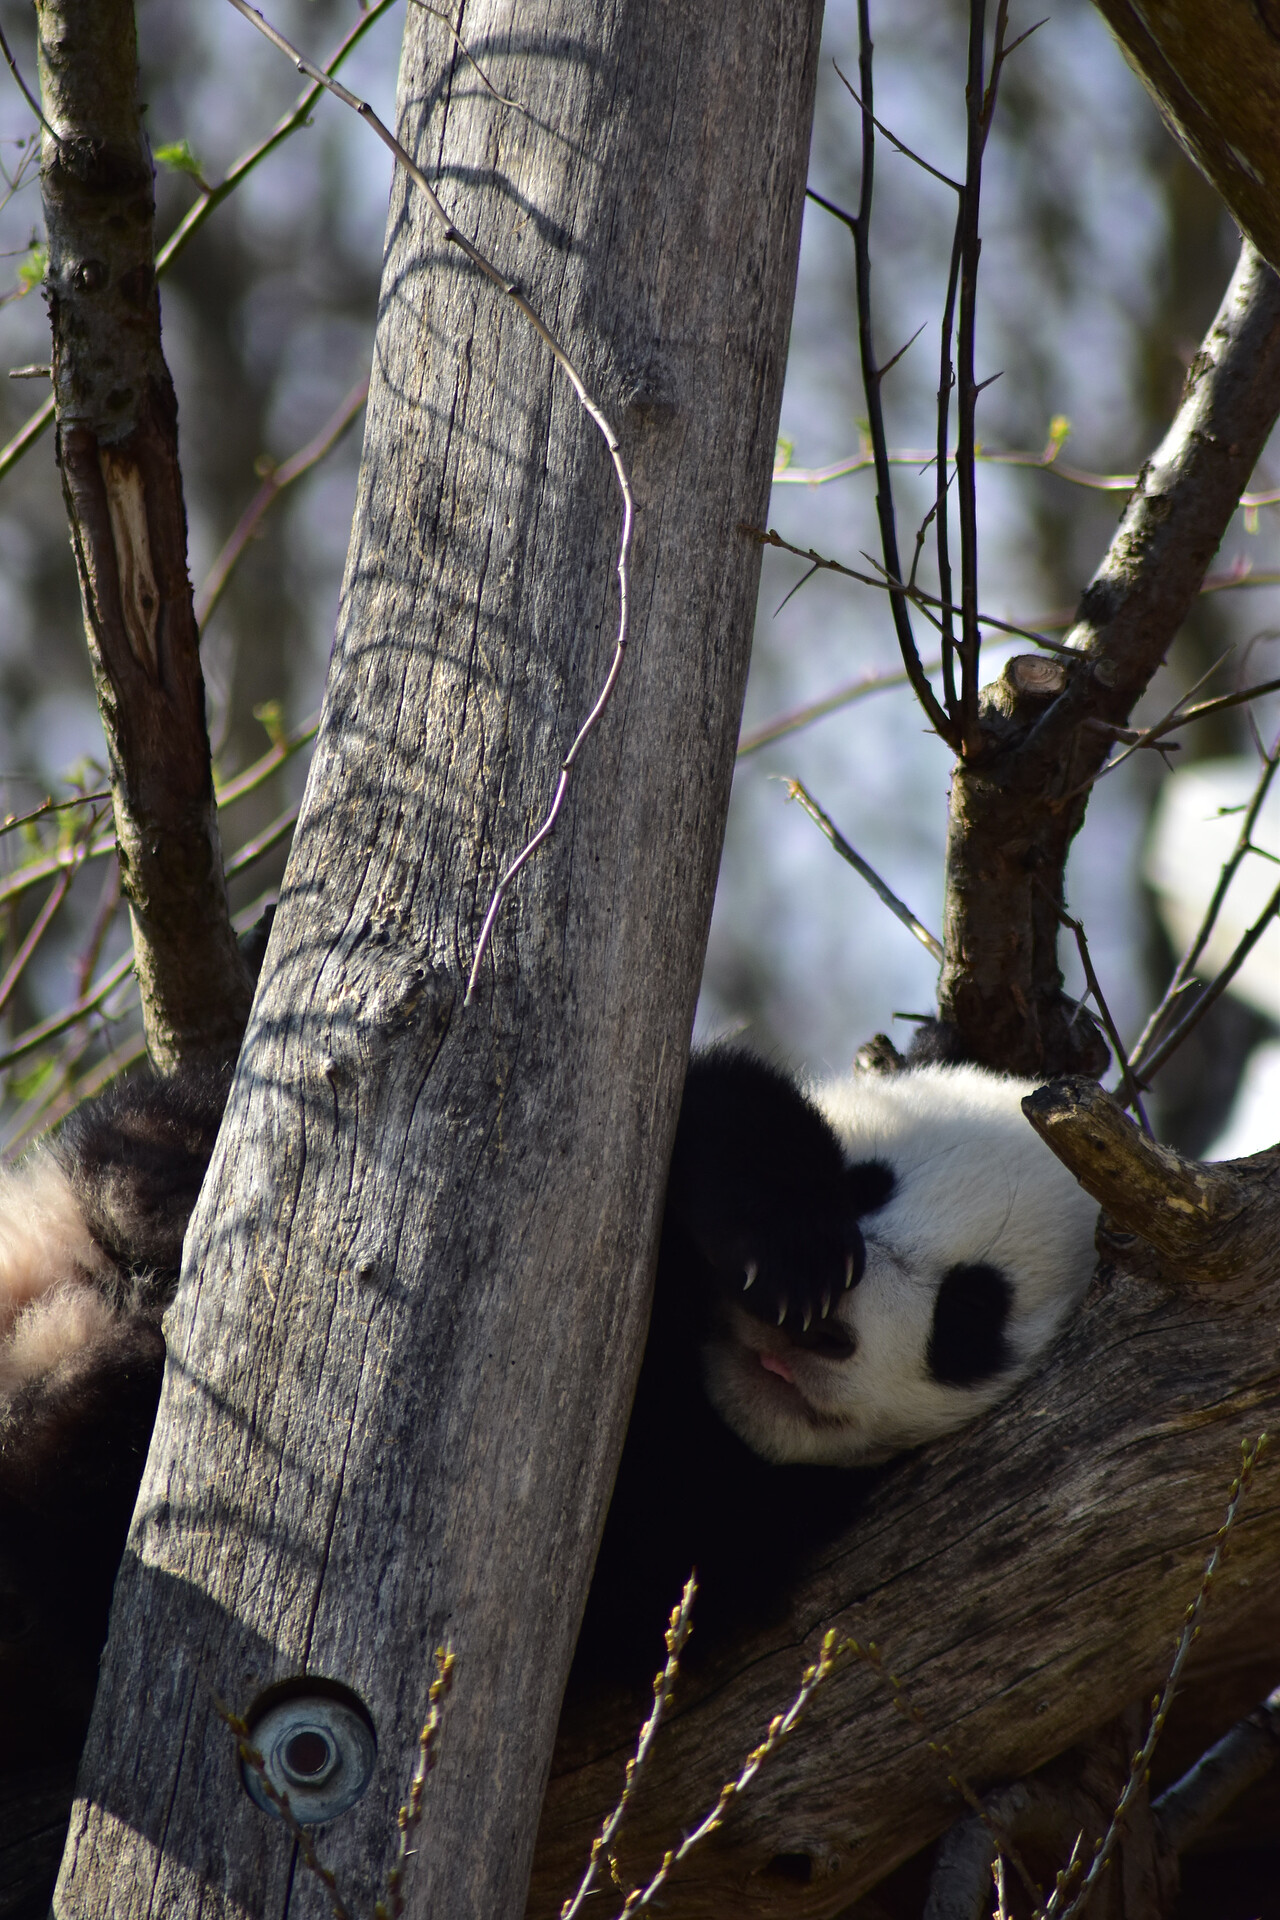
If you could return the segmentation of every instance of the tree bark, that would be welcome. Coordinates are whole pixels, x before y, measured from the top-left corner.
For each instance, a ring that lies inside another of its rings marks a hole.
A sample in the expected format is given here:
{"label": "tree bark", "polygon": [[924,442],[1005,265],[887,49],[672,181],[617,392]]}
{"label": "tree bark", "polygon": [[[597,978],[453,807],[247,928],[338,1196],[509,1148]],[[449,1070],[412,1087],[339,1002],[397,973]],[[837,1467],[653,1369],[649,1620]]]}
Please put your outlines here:
{"label": "tree bark", "polygon": [[1202,0],[1095,0],[1129,61],[1149,91],[1171,131],[1221,196],[1240,229],[1275,268],[1280,271],[1280,162],[1274,133],[1280,113],[1280,4],[1275,0],[1253,0],[1250,5],[1206,6]]}
{"label": "tree bark", "polygon": [[[1025,1777],[1162,1682],[1240,1461],[1239,1448],[1280,1416],[1280,1361],[1274,1332],[1280,1297],[1280,1151],[1205,1169],[1153,1148],[1092,1081],[1081,1078],[1030,1096],[1028,1117],[1092,1193],[1140,1195],[1126,1221],[1106,1224],[1103,1265],[1084,1309],[1042,1369],[1014,1397],[964,1432],[884,1471],[859,1521],[800,1579],[776,1625],[723,1647],[682,1680],[616,1848],[625,1885],[645,1878],[708,1807],[795,1692],[802,1666],[829,1627],[882,1649],[884,1672],[855,1663],[829,1680],[788,1749],[764,1770],[717,1835],[679,1869],[670,1896],[692,1920],[822,1920],[838,1914],[963,1813],[950,1774],[979,1791]],[[544,1811],[529,1911],[532,1920],[550,1920],[617,1795],[644,1702],[618,1698],[563,1724]],[[1280,1530],[1274,1471],[1263,1462],[1210,1595],[1200,1644],[1201,1661],[1241,1664],[1280,1642],[1280,1609],[1274,1577]],[[1223,1731],[1238,1707],[1222,1688],[1222,1721],[1205,1725],[1206,1740]],[[897,1710],[886,1674],[895,1673],[919,1723]],[[1147,1229],[1177,1254],[1176,1265],[1136,1234]],[[1226,1221],[1233,1221],[1233,1262],[1221,1256]]]}
{"label": "tree bark", "polygon": [[41,176],[48,245],[46,288],[51,321],[58,456],[80,583],[86,632],[108,749],[121,880],[130,908],[148,1051],[162,1070],[195,1059],[231,1060],[239,1046],[253,987],[230,921],[217,827],[198,640],[187,567],[185,510],[178,462],[176,401],[160,341],[160,310],[155,278],[152,166],[138,111],[136,42],[132,0],[37,0],[39,63],[45,115]]}
{"label": "tree bark", "polygon": [[1090,784],[1112,749],[1112,727],[1125,725],[1185,618],[1280,410],[1280,279],[1246,242],[1233,281],[1191,367],[1178,412],[1163,442],[1144,467],[1105,558],[1084,594],[1067,642],[1073,653],[1056,656],[1065,676],[1037,686],[1006,678],[983,691],[981,719],[989,750],[955,768],[951,798],[944,916],[946,957],[939,984],[939,1011],[948,1053],[1004,1071],[1034,1076],[1106,1069],[1106,1053],[1063,995],[1057,956],[1066,858],[1085,816]]}
{"label": "tree bark", "polygon": [[536,12],[494,0],[466,11],[467,48],[518,109],[499,107],[427,9],[409,10],[401,80],[401,135],[440,185],[456,223],[524,287],[619,426],[639,505],[631,653],[615,700],[581,758],[561,822],[508,899],[472,1006],[461,995],[493,883],[542,816],[559,766],[613,652],[618,498],[602,443],[534,336],[395,184],[360,494],[324,717],[264,975],[213,1169],[190,1233],[159,1420],[125,1564],[57,1900],[58,1914],[310,1914],[325,1909],[280,1824],[249,1803],[216,1701],[243,1712],[274,1681],[317,1674],[352,1688],[376,1723],[379,1756],[369,1793],[320,1838],[349,1901],[367,1912],[391,1862],[437,1642],[451,1642],[457,1662],[409,1888],[410,1912],[494,1917],[520,1912],[562,1690],[643,1340],[647,1287],[709,913],[754,612],[759,550],[735,531],[766,505],[798,244],[821,8],[755,0],[704,14],[646,1],[551,0]]}

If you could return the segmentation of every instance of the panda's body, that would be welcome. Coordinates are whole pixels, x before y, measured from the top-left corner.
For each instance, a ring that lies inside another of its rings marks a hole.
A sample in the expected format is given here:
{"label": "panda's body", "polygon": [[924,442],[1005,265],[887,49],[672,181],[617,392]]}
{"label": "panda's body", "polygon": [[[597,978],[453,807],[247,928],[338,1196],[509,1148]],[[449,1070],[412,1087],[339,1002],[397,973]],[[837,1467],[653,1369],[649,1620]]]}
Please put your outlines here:
{"label": "panda's body", "polygon": [[[1028,1086],[962,1067],[847,1076],[803,1093],[789,1077],[743,1053],[717,1049],[695,1058],[688,1079],[673,1164],[649,1342],[584,1629],[577,1677],[650,1666],[665,1613],[693,1563],[700,1569],[702,1629],[771,1605],[801,1556],[848,1521],[866,1477],[849,1471],[952,1430],[989,1406],[1029,1368],[1079,1300],[1091,1272],[1094,1207],[1029,1128],[1018,1105]],[[42,1724],[72,1730],[87,1714],[112,1585],[145,1455],[163,1367],[162,1314],[176,1283],[182,1237],[216,1134],[226,1083],[186,1077],[129,1085],[73,1115],[57,1140],[0,1184],[0,1734],[31,1711],[22,1673],[40,1675]]]}

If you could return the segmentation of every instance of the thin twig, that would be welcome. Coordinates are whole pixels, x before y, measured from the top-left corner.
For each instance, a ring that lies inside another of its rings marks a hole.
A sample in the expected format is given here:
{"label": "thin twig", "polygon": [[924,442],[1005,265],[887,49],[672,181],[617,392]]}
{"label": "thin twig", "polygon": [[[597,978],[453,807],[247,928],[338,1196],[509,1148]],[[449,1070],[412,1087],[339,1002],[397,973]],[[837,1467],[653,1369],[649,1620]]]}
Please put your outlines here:
{"label": "thin twig", "polygon": [[833,847],[868,883],[882,901],[940,965],[944,959],[944,951],[941,944],[844,838],[829,817],[813,799],[798,780],[787,781],[788,797],[797,801],[828,839]]}
{"label": "thin twig", "polygon": [[99,1009],[111,992],[127,978],[134,966],[134,957],[131,949],[108,972],[92,991],[59,1013],[30,1028],[0,1055],[0,1069],[6,1068]]}
{"label": "thin twig", "polygon": [[1185,702],[1225,663],[1234,648],[1230,647],[1199,676],[1190,688],[1181,694],[1170,709],[1152,728],[1146,729],[1114,759],[1106,762],[1096,773],[1053,803],[1056,809],[1061,809],[1088,791],[1107,774],[1119,767],[1140,747],[1170,731],[1178,722],[1177,718]]}
{"label": "thin twig", "polygon": [[458,230],[422,170],[368,104],[310,62],[246,0],[228,0],[233,7],[310,78],[324,86],[360,116],[388,148],[424,197],[450,243],[518,309],[570,383],[580,404],[602,436],[609,453],[623,506],[618,554],[619,614],[614,654],[600,692],[564,758],[548,812],[540,828],[501,875],[482,924],[463,1002],[471,1003],[491,933],[506,894],[525,865],[554,831],[577,756],[608,706],[624,662],[629,636],[629,561],[634,519],[634,499],[618,436],[561,344],[523,293]]}
{"label": "thin twig", "polygon": [[1105,998],[1091,959],[1086,933],[1082,922],[1070,915],[1052,895],[1043,882],[1039,882],[1041,890],[1049,899],[1060,923],[1073,933],[1084,973],[1088,991],[1095,1003],[1121,1073],[1127,1104],[1134,1108],[1144,1132],[1151,1138],[1155,1137],[1142,1103],[1140,1085],[1130,1066],[1126,1051]]}
{"label": "thin twig", "polygon": [[1196,1001],[1191,1009],[1140,1064],[1141,1085],[1146,1086],[1184,1041],[1226,989],[1264,932],[1280,911],[1280,887],[1276,888],[1259,917],[1240,939],[1230,958]]}
{"label": "thin twig", "polygon": [[2,30],[0,30],[0,50],[21,93],[41,126],[60,150],[63,144],[62,139],[45,117],[40,104],[25,82],[12,52]]}
{"label": "thin twig", "polygon": [[1097,1843],[1091,1864],[1070,1904],[1064,1907],[1067,1875],[1060,1875],[1057,1888],[1035,1920],[1077,1920],[1113,1853],[1130,1806],[1146,1780],[1149,1766],[1175,1694],[1185,1662],[1198,1635],[1200,1619],[1242,1501],[1248,1489],[1255,1468],[1267,1446],[1269,1437],[1264,1431],[1253,1444],[1242,1442],[1240,1472],[1231,1485],[1226,1513],[1206,1561],[1195,1598],[1185,1613],[1184,1623],[1162,1692],[1152,1702],[1152,1715],[1145,1743],[1133,1756],[1130,1771],[1105,1836]]}
{"label": "thin twig", "polygon": [[[807,560],[814,566],[886,592],[895,600],[905,596],[930,618],[930,609],[937,609],[943,614],[960,612],[958,607],[881,569],[879,573],[868,574],[821,555],[812,549],[804,549],[785,539],[773,529],[761,529],[743,521],[737,530],[758,542]],[[1049,651],[1075,659],[1081,658],[1077,649],[1051,640],[1037,630],[979,613],[979,624],[1016,638],[1024,639]],[[1063,627],[1071,623],[1068,615],[1060,623]],[[931,622],[941,631],[941,620],[935,619]],[[914,678],[908,669],[908,677],[915,688]],[[880,566],[872,559],[871,565]]]}
{"label": "thin twig", "polygon": [[327,421],[304,447],[268,474],[249,503],[208,572],[195,602],[195,620],[202,633],[228,584],[231,575],[264,518],[281,494],[325,457],[352,426],[368,398],[369,380],[367,376],[349,392]]}
{"label": "thin twig", "polygon": [[19,983],[31,958],[65,900],[71,884],[72,874],[68,870],[59,876],[0,983],[0,1014],[4,1011]]}
{"label": "thin twig", "polygon": [[503,95],[496,90],[453,24],[448,14],[436,7],[428,4],[428,0],[414,0],[414,3],[445,25],[456,46],[475,70],[483,86],[498,105],[515,109],[528,117],[528,111],[518,100]]}
{"label": "thin twig", "polygon": [[[872,113],[872,120],[875,127],[893,146],[898,152],[912,161],[925,172],[958,194],[963,191],[961,184],[932,165],[909,147]],[[859,110],[864,110],[863,102],[858,93],[841,69],[838,62],[832,61],[835,71]]]}
{"label": "thin twig", "polygon": [[[859,348],[869,432],[875,458],[877,514],[885,567],[895,579],[901,576],[891,475],[887,458],[888,447],[881,397],[881,373],[877,366],[871,308],[871,265],[869,234],[874,184],[875,130],[873,87],[873,52],[869,15],[869,0],[858,0],[859,50],[859,78],[862,128],[860,197],[857,215],[851,218],[828,206],[850,228],[854,246]],[[960,736],[952,718],[940,704],[923,669],[912,628],[905,594],[890,598],[894,624],[905,667],[917,697],[931,725],[954,750],[960,746]]]}
{"label": "thin twig", "polygon": [[825,1634],[818,1660],[805,1669],[799,1690],[790,1707],[771,1721],[764,1741],[751,1752],[738,1776],[724,1784],[716,1801],[699,1825],[677,1847],[667,1852],[657,1873],[646,1885],[631,1889],[616,1920],[652,1903],[675,1867],[722,1825],[730,1804],[744,1793],[767,1760],[794,1729],[816,1691],[844,1659],[850,1643],[838,1643],[834,1628]]}
{"label": "thin twig", "polygon": [[654,1743],[665,1710],[670,1706],[682,1651],[691,1630],[691,1611],[697,1588],[696,1576],[691,1575],[684,1587],[680,1601],[672,1611],[665,1635],[667,1660],[653,1682],[654,1705],[641,1729],[635,1754],[627,1763],[622,1795],[592,1845],[589,1862],[576,1892],[562,1906],[559,1920],[576,1920],[593,1885],[600,1859],[608,1856],[631,1801],[636,1784]]}
{"label": "thin twig", "polygon": [[[956,339],[957,343],[957,497],[960,537],[960,639],[961,680],[959,726],[962,751],[972,756],[981,749],[978,709],[981,634],[978,619],[978,532],[974,457],[977,390],[975,365],[977,276],[980,250],[979,221],[982,159],[986,133],[983,116],[985,0],[970,0],[968,66],[966,93],[966,161],[964,187],[957,210],[955,244],[960,266]],[[1001,0],[997,33],[997,53],[1002,32],[1006,0]]]}
{"label": "thin twig", "polygon": [[[736,758],[742,759],[871,694],[911,684],[904,668],[868,674],[835,690],[821,699],[790,711],[740,737]],[[926,673],[937,671],[941,663],[935,659],[926,665]]]}
{"label": "thin twig", "polygon": [[215,1710],[234,1736],[241,1764],[254,1773],[263,1792],[293,1840],[305,1865],[325,1888],[333,1920],[354,1920],[338,1888],[335,1874],[321,1861],[310,1832],[295,1818],[287,1792],[281,1792],[270,1779],[262,1754],[253,1744],[250,1728],[242,1717],[215,1700]]}
{"label": "thin twig", "polygon": [[[324,88],[319,82],[305,90],[294,105],[263,140],[236,160],[221,182],[203,187],[200,195],[156,255],[156,276],[161,277],[220,203],[237,188],[243,179],[286,138],[309,122],[311,111]],[[54,399],[52,393],[0,451],[0,481],[4,478],[52,424],[54,417]],[[327,61],[326,72],[333,73],[374,24],[388,12],[396,0],[372,0]]]}
{"label": "thin twig", "polygon": [[31,810],[21,815],[8,815],[0,824],[0,836],[32,823],[53,813],[76,807],[111,800],[110,789],[101,789],[74,795],[64,800],[47,799]]}
{"label": "thin twig", "polygon": [[451,1687],[455,1656],[447,1644],[436,1649],[437,1676],[429,1688],[429,1712],[419,1734],[417,1763],[411,1781],[408,1799],[398,1810],[397,1821],[399,1837],[397,1858],[388,1874],[388,1899],[375,1903],[374,1920],[401,1920],[405,1910],[403,1883],[406,1866],[414,1851],[412,1842],[421,1818],[425,1780],[435,1764],[442,1710],[441,1704]]}

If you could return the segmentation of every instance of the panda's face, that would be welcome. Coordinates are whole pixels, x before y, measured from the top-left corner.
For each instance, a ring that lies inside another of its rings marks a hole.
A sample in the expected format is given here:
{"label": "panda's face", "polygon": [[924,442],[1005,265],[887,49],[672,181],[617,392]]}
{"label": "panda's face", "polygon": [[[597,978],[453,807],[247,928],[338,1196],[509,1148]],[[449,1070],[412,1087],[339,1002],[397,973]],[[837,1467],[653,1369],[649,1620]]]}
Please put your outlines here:
{"label": "panda's face", "polygon": [[[702,1357],[707,1394],[722,1418],[757,1453],[776,1462],[847,1466],[874,1461],[954,1429],[992,1405],[1028,1369],[1078,1303],[1092,1271],[1096,1207],[1025,1122],[1019,1103],[1031,1086],[969,1069],[930,1068],[891,1076],[857,1075],[814,1090],[812,1098],[840,1138],[852,1173],[877,1202],[860,1216],[866,1258],[861,1278],[826,1314],[788,1315],[783,1326],[753,1310],[750,1290],[718,1301]],[[860,1169],[890,1169],[893,1180],[868,1180]]]}

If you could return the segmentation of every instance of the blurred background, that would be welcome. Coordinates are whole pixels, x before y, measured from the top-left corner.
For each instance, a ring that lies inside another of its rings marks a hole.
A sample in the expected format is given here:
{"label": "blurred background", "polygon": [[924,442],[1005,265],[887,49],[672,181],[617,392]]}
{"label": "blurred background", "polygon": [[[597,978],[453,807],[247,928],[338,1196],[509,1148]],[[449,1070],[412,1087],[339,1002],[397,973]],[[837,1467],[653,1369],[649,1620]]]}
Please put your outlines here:
{"label": "blurred background", "polygon": [[[390,168],[384,149],[335,101],[325,98],[194,232],[161,284],[166,347],[177,389],[196,593],[264,480],[317,438],[338,437],[266,514],[206,623],[203,647],[219,781],[244,789],[222,814],[236,908],[245,924],[279,878],[333,630],[361,437],[358,388],[368,369]],[[1192,354],[1229,281],[1239,240],[1213,194],[1182,156],[1087,0],[1058,0],[1051,17],[1009,61],[986,166],[979,341],[979,438],[991,452],[1061,447],[1057,469],[985,464],[978,475],[984,611],[1043,630],[1062,629],[1116,526],[1124,490],[1069,482],[1063,464],[1101,477],[1133,474],[1164,433]],[[843,1066],[877,1029],[907,1045],[911,1015],[933,1010],[935,965],[786,796],[796,776],[919,918],[939,932],[949,756],[902,685],[864,694],[740,757],[697,1034],[744,1033],[773,1056],[818,1072]],[[139,1046],[127,977],[99,992],[127,948],[98,802],[17,825],[0,839],[0,893],[7,914],[0,994],[0,1147],[10,1151]],[[1172,765],[1197,763],[1200,787],[1173,784],[1158,753],[1139,752],[1099,785],[1072,859],[1069,893],[1121,1032],[1132,1040],[1169,974],[1185,876],[1213,874],[1259,752],[1243,709],[1185,728]],[[50,433],[0,470],[0,804],[10,816],[100,785],[103,752]],[[864,403],[857,369],[852,250],[847,229],[808,203],[770,524],[789,540],[857,567],[877,546],[870,470],[813,478],[859,454]],[[198,0],[139,0],[139,40],[163,240],[298,99],[298,75],[230,9]],[[786,715],[899,665],[885,596],[767,550],[743,744]],[[928,448],[934,436],[936,329],[951,242],[953,195],[881,140],[873,240],[876,327],[882,361],[925,326],[885,384],[892,447]],[[1159,1130],[1186,1150],[1248,1151],[1275,1138],[1280,952],[1260,959],[1245,993],[1225,996],[1157,1082]],[[1218,661],[1207,694],[1280,675],[1277,589],[1240,580],[1279,566],[1277,507],[1238,513],[1215,570],[1233,582],[1201,600],[1140,716],[1154,719]],[[935,167],[962,172],[965,9],[957,0],[884,0],[874,12],[878,117]],[[0,369],[48,363],[32,118],[16,87],[0,74]],[[860,119],[838,70],[857,82],[852,0],[831,0],[819,88],[810,184],[847,209],[858,200]],[[403,9],[394,5],[369,25],[342,77],[391,119]],[[271,16],[315,58],[325,58],[361,18],[356,0],[278,0]],[[47,379],[0,379],[0,441],[11,442],[47,397]],[[898,466],[900,534],[906,549],[929,501],[930,475]],[[31,9],[0,0],[0,20],[26,78],[36,81]],[[1280,723],[1274,699],[1253,709],[1263,741]],[[1253,486],[1275,487],[1280,461],[1267,456]],[[1068,935],[1063,959],[1073,991],[1081,973]],[[52,900],[70,847],[75,882]],[[991,647],[987,678],[1015,649]],[[1015,3],[1015,33],[1040,16]],[[1175,852],[1204,826],[1193,858]]]}

